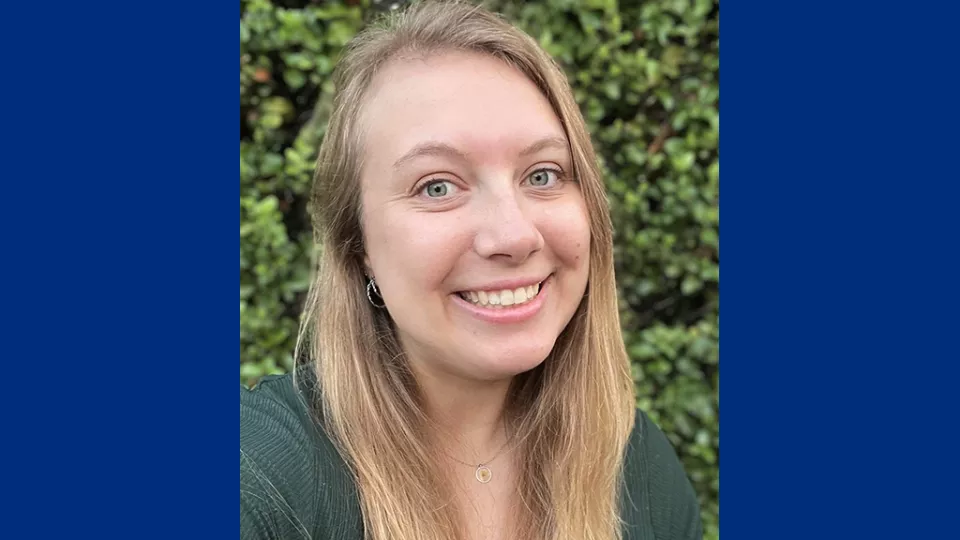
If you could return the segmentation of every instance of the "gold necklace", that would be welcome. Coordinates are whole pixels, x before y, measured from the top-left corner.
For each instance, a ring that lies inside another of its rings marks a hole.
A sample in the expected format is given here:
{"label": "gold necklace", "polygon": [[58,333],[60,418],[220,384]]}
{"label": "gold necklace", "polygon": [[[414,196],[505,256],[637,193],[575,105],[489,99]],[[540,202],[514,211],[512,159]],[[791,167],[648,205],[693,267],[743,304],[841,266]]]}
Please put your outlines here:
{"label": "gold necklace", "polygon": [[[493,474],[489,466],[503,451],[509,445],[509,438],[492,458],[476,465],[475,473],[475,477],[477,481],[483,484],[489,483],[492,479]],[[459,463],[469,467],[474,467],[474,464],[467,463],[448,455],[450,458]]]}

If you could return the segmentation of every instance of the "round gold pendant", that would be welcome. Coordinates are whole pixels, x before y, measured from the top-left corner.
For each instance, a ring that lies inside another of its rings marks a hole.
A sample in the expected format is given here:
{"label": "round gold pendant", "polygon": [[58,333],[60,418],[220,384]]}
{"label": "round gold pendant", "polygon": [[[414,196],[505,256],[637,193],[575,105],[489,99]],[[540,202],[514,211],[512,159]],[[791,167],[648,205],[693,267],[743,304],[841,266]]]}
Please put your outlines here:
{"label": "round gold pendant", "polygon": [[488,467],[484,465],[480,465],[476,470],[475,476],[477,480],[481,483],[485,484],[489,483],[492,479],[492,471]]}

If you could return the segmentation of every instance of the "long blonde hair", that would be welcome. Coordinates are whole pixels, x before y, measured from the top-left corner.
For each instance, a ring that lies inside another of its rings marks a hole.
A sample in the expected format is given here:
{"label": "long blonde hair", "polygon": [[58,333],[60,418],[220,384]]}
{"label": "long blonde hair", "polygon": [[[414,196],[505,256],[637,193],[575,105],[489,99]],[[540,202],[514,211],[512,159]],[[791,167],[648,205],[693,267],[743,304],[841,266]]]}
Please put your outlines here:
{"label": "long blonde hair", "polygon": [[591,229],[590,277],[587,293],[547,359],[539,367],[514,379],[505,416],[517,440],[521,512],[514,534],[521,539],[616,539],[622,537],[619,510],[624,452],[635,418],[632,377],[620,330],[612,248],[612,231],[604,188],[589,135],[563,71],[534,40],[498,16],[470,3],[425,1],[384,18],[361,33],[346,48],[335,73],[336,94],[328,128],[319,152],[311,204],[320,255],[300,332],[316,371],[322,422],[350,468],[357,485],[367,538],[378,540],[430,540],[463,538],[464,527],[449,485],[436,466],[437,458],[427,441],[429,426],[416,385],[386,310],[375,309],[367,300],[359,175],[363,154],[362,109],[371,80],[397,55],[468,51],[491,55],[525,74],[550,102],[569,138],[575,173],[588,209]]}

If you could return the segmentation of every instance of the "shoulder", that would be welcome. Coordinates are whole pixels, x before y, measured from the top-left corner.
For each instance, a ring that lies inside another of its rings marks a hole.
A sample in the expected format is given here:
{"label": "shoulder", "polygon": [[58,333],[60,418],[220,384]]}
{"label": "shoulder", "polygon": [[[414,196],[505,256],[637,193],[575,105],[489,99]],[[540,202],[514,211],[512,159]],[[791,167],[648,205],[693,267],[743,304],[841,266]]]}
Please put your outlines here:
{"label": "shoulder", "polygon": [[[350,483],[346,468],[330,440],[323,431],[318,416],[314,413],[312,381],[309,377],[298,377],[295,383],[293,374],[266,377],[252,388],[240,387],[240,478],[241,500],[241,538],[257,539],[266,538],[314,537],[333,506],[349,504]],[[330,500],[334,495],[342,500]]]}
{"label": "shoulder", "polygon": [[646,413],[637,409],[635,425],[629,441],[624,468],[625,495],[624,504],[628,525],[636,531],[646,531],[646,534],[627,535],[638,538],[651,537],[660,540],[700,540],[702,536],[699,503],[692,485],[674,448],[665,434],[650,418]]}
{"label": "shoulder", "polygon": [[287,449],[276,444],[278,440],[295,444],[307,442],[313,434],[312,426],[316,424],[313,417],[311,400],[312,396],[302,390],[303,380],[295,381],[293,373],[283,375],[266,376],[251,388],[240,385],[240,435],[241,449],[254,450],[265,450],[264,446],[271,440],[270,450],[274,451]]}
{"label": "shoulder", "polygon": [[245,454],[251,459],[256,458],[261,462],[268,461],[271,466],[285,469],[298,463],[308,465],[315,453],[309,451],[322,434],[312,412],[311,396],[298,389],[292,373],[286,375],[265,377],[252,388],[240,387],[240,434],[241,464],[243,465]]}

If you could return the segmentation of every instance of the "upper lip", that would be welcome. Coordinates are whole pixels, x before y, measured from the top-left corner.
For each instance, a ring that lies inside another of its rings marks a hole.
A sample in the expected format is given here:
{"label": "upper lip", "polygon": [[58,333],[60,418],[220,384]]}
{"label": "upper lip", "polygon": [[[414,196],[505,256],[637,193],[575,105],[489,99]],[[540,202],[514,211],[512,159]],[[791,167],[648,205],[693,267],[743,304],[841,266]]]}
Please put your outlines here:
{"label": "upper lip", "polygon": [[463,289],[462,292],[475,291],[491,291],[514,290],[519,288],[523,288],[539,284],[546,280],[549,276],[542,278],[524,278],[510,279],[490,282],[475,288],[471,288]]}

